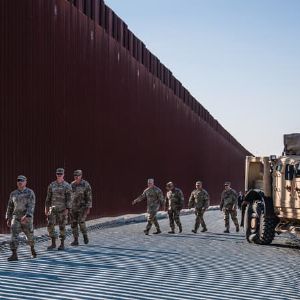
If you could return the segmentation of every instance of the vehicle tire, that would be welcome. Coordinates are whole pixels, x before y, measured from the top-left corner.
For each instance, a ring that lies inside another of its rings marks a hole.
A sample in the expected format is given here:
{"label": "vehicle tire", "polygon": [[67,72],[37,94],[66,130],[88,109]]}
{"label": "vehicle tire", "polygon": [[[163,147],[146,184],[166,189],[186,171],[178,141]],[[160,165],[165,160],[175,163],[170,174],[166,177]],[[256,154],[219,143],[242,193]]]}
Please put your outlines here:
{"label": "vehicle tire", "polygon": [[275,234],[275,222],[274,218],[270,218],[265,216],[264,209],[264,203],[260,201],[252,204],[249,204],[246,210],[246,215],[247,217],[245,229],[246,234],[246,238],[248,242],[252,242],[256,244],[268,245],[273,241]]}

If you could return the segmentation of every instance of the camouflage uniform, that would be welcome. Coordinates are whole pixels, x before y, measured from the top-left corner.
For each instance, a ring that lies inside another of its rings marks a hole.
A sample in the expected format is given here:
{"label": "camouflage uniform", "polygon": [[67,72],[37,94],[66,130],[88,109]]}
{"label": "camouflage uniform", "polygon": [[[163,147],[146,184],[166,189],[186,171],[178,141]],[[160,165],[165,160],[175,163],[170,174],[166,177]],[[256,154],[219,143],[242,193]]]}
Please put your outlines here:
{"label": "camouflage uniform", "polygon": [[65,239],[65,227],[67,223],[67,215],[64,215],[64,209],[71,209],[71,188],[70,184],[65,181],[61,183],[54,181],[49,185],[46,199],[45,204],[45,208],[49,209],[47,229],[50,237],[55,239],[55,225],[59,225],[60,237],[62,241]]}
{"label": "camouflage uniform", "polygon": [[153,186],[153,187],[149,187],[145,189],[141,196],[139,196],[136,200],[136,202],[140,202],[146,199],[147,199],[147,204],[148,222],[146,228],[147,233],[151,228],[152,224],[154,224],[158,232],[160,230],[156,215],[158,210],[160,206],[164,204],[164,199],[162,191],[158,188],[159,187]]}
{"label": "camouflage uniform", "polygon": [[237,200],[238,196],[235,190],[231,188],[228,190],[225,189],[222,193],[221,196],[220,210],[221,208],[224,214],[225,226],[225,227],[227,231],[229,231],[230,225],[229,219],[229,215],[231,215],[232,220],[236,227],[237,231],[239,230],[239,226],[237,217],[237,213],[236,209],[237,205]]}
{"label": "camouflage uniform", "polygon": [[205,211],[209,206],[209,196],[208,192],[204,189],[200,190],[197,189],[193,190],[189,199],[188,208],[196,207],[195,208],[195,213],[196,217],[195,224],[195,229],[193,230],[197,231],[200,225],[200,223],[204,230],[205,228],[206,230],[206,225],[203,216]]}
{"label": "camouflage uniform", "polygon": [[182,230],[182,225],[180,221],[180,211],[183,207],[184,203],[184,196],[182,192],[179,188],[175,188],[171,190],[169,190],[166,194],[166,203],[168,211],[170,226],[173,232],[175,230],[175,226],[174,221],[179,228],[180,233]]}
{"label": "camouflage uniform", "polygon": [[[12,192],[9,199],[6,215],[6,219],[11,220],[11,242],[10,244],[11,250],[16,250],[18,246],[18,236],[22,231],[26,235],[27,239],[29,245],[33,247],[34,246],[33,231],[33,217],[35,206],[35,194],[30,188],[26,188],[22,191],[18,189]],[[21,224],[21,218],[26,215],[29,221],[25,224]]]}
{"label": "camouflage uniform", "polygon": [[92,207],[92,192],[90,184],[85,180],[82,179],[78,185],[74,180],[71,184],[72,192],[73,192],[72,197],[72,201],[71,220],[71,226],[74,237],[77,238],[79,237],[78,224],[83,235],[87,235],[87,230],[85,222],[86,216],[86,210]]}

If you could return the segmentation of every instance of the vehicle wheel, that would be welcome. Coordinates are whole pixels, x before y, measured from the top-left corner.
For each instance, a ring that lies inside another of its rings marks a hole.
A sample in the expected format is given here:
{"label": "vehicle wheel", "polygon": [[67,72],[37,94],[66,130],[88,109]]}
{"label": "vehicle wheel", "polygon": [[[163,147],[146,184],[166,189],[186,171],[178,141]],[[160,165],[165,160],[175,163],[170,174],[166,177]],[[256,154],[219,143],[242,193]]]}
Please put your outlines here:
{"label": "vehicle wheel", "polygon": [[264,211],[264,203],[259,201],[252,204],[249,204],[246,210],[246,215],[247,219],[245,225],[246,223],[245,233],[246,231],[246,238],[248,242],[253,242],[253,243],[266,245],[271,243],[273,241],[275,234],[275,219],[266,217]]}

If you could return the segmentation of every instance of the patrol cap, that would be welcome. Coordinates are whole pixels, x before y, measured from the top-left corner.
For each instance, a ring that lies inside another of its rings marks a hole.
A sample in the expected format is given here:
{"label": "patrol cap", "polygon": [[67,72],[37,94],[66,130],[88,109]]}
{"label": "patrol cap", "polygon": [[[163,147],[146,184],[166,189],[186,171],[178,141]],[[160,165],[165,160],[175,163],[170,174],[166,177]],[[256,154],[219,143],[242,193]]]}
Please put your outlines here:
{"label": "patrol cap", "polygon": [[56,170],[56,174],[60,174],[58,173],[64,174],[64,169],[62,168],[57,168]]}
{"label": "patrol cap", "polygon": [[202,183],[202,181],[196,181],[196,185],[201,185]]}
{"label": "patrol cap", "polygon": [[173,187],[174,186],[173,182],[168,182],[166,185],[166,187]]}
{"label": "patrol cap", "polygon": [[75,176],[81,176],[82,174],[82,170],[81,170],[77,169],[79,170],[75,170],[73,174]]}
{"label": "patrol cap", "polygon": [[26,176],[22,175],[20,175],[17,177],[17,181],[26,181],[27,180]]}
{"label": "patrol cap", "polygon": [[227,185],[231,185],[231,182],[229,181],[227,181],[223,184],[226,186]]}

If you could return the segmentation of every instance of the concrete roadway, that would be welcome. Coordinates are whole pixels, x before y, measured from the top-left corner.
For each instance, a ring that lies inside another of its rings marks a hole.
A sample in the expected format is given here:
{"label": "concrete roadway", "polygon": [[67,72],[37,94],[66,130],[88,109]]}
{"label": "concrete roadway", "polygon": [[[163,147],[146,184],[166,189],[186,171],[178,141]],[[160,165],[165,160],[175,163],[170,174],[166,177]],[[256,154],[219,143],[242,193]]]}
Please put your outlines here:
{"label": "concrete roadway", "polygon": [[243,232],[224,234],[222,214],[216,210],[205,213],[209,232],[196,234],[190,233],[194,223],[194,215],[182,216],[183,233],[173,235],[166,233],[169,229],[167,219],[160,220],[162,234],[145,236],[142,232],[145,226],[144,222],[89,231],[90,243],[85,245],[74,247],[69,246],[71,238],[67,238],[67,248],[65,252],[53,251],[46,251],[47,241],[37,243],[38,259],[30,259],[28,246],[21,246],[19,250],[19,262],[9,262],[5,260],[10,253],[7,248],[0,251],[0,299],[129,299],[158,299],[162,300],[187,299],[264,299],[280,300],[287,299],[300,299],[300,272],[299,268],[300,254],[300,247],[298,242],[282,236],[277,237],[271,246],[261,246],[250,244],[243,238]]}

